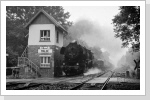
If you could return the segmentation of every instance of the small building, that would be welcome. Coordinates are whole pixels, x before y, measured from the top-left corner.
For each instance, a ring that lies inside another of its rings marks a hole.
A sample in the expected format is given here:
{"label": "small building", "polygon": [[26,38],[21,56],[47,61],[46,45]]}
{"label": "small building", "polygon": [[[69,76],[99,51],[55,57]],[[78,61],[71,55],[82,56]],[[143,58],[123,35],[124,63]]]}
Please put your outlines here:
{"label": "small building", "polygon": [[[66,33],[67,35],[67,32],[54,18],[43,10],[40,10],[27,24],[25,27],[29,30],[28,39],[27,55],[26,56],[32,64],[31,65],[34,65],[38,66],[38,72],[41,76],[42,77],[54,77],[61,76],[62,74],[61,68],[62,60],[62,55],[60,55],[60,49],[63,45],[63,38]],[[26,63],[25,73],[26,72],[28,72],[29,68]],[[32,72],[35,70],[30,66],[31,73]],[[28,65],[30,64],[29,62]],[[37,73],[36,71],[35,73]]]}

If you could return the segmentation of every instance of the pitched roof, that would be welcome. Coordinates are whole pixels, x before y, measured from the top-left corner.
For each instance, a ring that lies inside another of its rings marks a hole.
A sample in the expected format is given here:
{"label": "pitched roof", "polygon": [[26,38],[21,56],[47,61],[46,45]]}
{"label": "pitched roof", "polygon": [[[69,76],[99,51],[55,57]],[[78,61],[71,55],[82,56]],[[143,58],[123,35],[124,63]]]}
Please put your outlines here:
{"label": "pitched roof", "polygon": [[60,28],[67,33],[69,33],[60,25],[61,24],[57,22],[53,17],[43,10],[41,10],[28,22],[25,26],[26,29],[34,20],[34,18],[35,20],[37,16],[41,13],[43,13],[47,18],[53,22],[56,27]]}

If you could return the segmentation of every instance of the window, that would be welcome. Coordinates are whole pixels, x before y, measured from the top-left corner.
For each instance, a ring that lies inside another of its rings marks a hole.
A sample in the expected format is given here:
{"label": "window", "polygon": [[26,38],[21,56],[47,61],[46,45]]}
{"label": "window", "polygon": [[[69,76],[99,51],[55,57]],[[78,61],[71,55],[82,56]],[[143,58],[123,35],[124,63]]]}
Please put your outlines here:
{"label": "window", "polygon": [[59,32],[57,30],[56,38],[56,42],[59,43]]}
{"label": "window", "polygon": [[50,67],[50,57],[40,57],[41,61],[41,65],[40,66],[44,68],[47,67],[45,68]]}
{"label": "window", "polygon": [[50,41],[50,30],[41,30],[40,33],[40,41]]}

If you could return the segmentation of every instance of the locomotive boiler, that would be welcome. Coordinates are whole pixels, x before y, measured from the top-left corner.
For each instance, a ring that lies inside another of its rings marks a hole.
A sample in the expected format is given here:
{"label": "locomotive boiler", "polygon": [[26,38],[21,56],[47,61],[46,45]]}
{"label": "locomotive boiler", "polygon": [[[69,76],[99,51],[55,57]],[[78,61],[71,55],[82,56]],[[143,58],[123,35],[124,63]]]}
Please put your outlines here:
{"label": "locomotive boiler", "polygon": [[92,61],[94,57],[93,58],[93,53],[91,51],[77,43],[77,41],[76,41],[69,43],[66,47],[62,47],[60,51],[60,53],[64,55],[63,63],[62,68],[63,72],[67,75],[65,76],[76,75],[83,74],[85,72],[90,68],[92,67]]}

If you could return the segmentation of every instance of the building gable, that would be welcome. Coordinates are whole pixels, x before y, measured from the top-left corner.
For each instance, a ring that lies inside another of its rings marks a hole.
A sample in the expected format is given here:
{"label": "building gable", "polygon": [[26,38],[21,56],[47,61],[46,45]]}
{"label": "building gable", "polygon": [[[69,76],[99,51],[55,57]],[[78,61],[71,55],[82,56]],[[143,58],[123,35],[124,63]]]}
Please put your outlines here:
{"label": "building gable", "polygon": [[46,17],[48,16],[46,16],[42,13],[40,13],[32,22],[31,24],[53,24],[53,22]]}
{"label": "building gable", "polygon": [[30,21],[26,24],[25,28],[27,28],[28,29],[31,24],[53,24],[57,27],[61,29],[63,32],[63,33],[67,34],[68,32],[59,24],[61,23],[59,23],[50,15],[43,10],[40,10]]}

